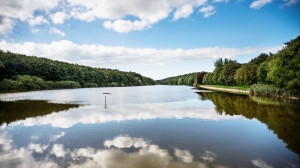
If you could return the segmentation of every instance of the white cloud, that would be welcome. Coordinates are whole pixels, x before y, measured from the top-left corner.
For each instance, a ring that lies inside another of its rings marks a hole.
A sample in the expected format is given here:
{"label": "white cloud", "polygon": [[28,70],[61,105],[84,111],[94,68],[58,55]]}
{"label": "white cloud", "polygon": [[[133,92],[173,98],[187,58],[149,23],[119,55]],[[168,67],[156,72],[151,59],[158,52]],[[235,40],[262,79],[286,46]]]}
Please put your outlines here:
{"label": "white cloud", "polygon": [[252,2],[250,6],[250,8],[259,9],[268,3],[272,2],[272,0],[256,0]]}
{"label": "white cloud", "polygon": [[192,15],[193,11],[193,7],[189,5],[186,5],[182,7],[177,9],[174,14],[173,19],[173,20],[177,20],[181,18],[186,18],[190,16],[191,13]]}
{"label": "white cloud", "polygon": [[62,31],[54,27],[50,27],[50,32],[53,33],[57,34],[63,37],[65,36],[65,33]]}
{"label": "white cloud", "polygon": [[216,10],[213,10],[216,8],[213,6],[209,5],[204,7],[203,6],[200,10],[199,8],[199,12],[204,13],[204,17],[208,17],[216,13]]}
{"label": "white cloud", "polygon": [[37,16],[33,18],[29,18],[28,21],[28,23],[32,26],[43,24],[49,24],[49,22],[42,16]]}
{"label": "white cloud", "polygon": [[33,33],[38,33],[39,31],[39,29],[37,28],[32,28],[31,31]]}
{"label": "white cloud", "polygon": [[54,24],[63,24],[65,19],[69,19],[71,17],[64,12],[57,12],[53,14],[50,14],[50,17],[51,19]]}
{"label": "white cloud", "polygon": [[223,2],[227,3],[229,1],[227,0],[213,0],[212,2],[214,3]]}
{"label": "white cloud", "polygon": [[149,142],[146,141],[141,138],[132,138],[128,136],[120,136],[116,137],[112,140],[107,140],[104,142],[104,146],[108,148],[111,148],[109,147],[114,146],[118,148],[128,148],[132,147],[137,148],[147,148],[145,147],[149,146]]}
{"label": "white cloud", "polygon": [[[104,110],[102,106],[96,106],[82,107],[84,111],[83,114],[81,110],[71,109],[68,111],[58,113],[54,113],[40,117],[33,118],[29,118],[12,123],[12,125],[22,125],[26,126],[47,125],[51,125],[52,127],[65,128],[69,128],[79,123],[86,124],[91,124],[104,123],[116,121],[118,122],[122,121],[135,120],[165,119],[170,119],[174,118],[179,119],[187,118],[198,119],[213,120],[217,121],[222,120],[229,120],[240,119],[242,116],[232,116],[223,114],[221,115],[215,112],[214,108],[187,107],[176,107],[168,105],[162,105],[144,104],[142,105],[134,105],[134,107],[131,105],[111,105],[108,109]],[[117,143],[112,141],[105,144],[108,147],[113,146],[120,147],[140,146],[137,144],[131,144],[127,143],[126,139],[118,139],[117,138],[118,142],[123,141],[121,144],[117,145]],[[170,110],[173,113],[169,113]]]}
{"label": "white cloud", "polygon": [[0,0],[0,9],[1,13],[0,16],[1,20],[0,25],[0,33],[3,34],[7,34],[12,33],[13,24],[13,20],[28,21],[31,19],[29,18],[34,18],[34,12],[38,10],[47,12],[57,6],[59,0],[46,0],[48,1],[40,0],[30,0],[25,1],[17,0]]}
{"label": "white cloud", "polygon": [[0,34],[5,35],[12,33],[12,30],[15,23],[16,22],[11,19],[7,17],[0,16]]}
{"label": "white cloud", "polygon": [[[143,48],[129,48],[118,46],[108,46],[93,44],[85,44],[79,45],[67,40],[55,41],[48,43],[35,43],[31,42],[17,43],[10,43],[4,40],[0,41],[0,49],[5,51],[7,50],[13,52],[22,54],[46,57],[52,59],[97,67],[113,65],[133,65],[156,64],[163,64],[172,61],[178,61],[197,60],[223,58],[233,58],[239,56],[250,54],[257,54],[265,52],[276,52],[284,46],[278,46],[267,48],[257,47],[235,48],[215,47],[187,49],[165,49]],[[64,32],[60,32],[61,36],[63,36]],[[56,29],[52,29],[54,32]]]}
{"label": "white cloud", "polygon": [[[149,1],[139,0],[125,1],[121,0],[109,1],[102,0],[98,1],[90,0],[81,1],[71,0],[67,0],[71,7],[73,7],[69,15],[76,19],[83,20],[88,22],[92,21],[96,19],[100,19],[107,20],[102,24],[105,28],[113,30],[120,33],[126,33],[130,31],[141,30],[151,27],[151,25],[158,22],[163,19],[167,18],[173,10],[177,9],[174,13],[174,19],[185,18],[189,16],[193,12],[192,9],[194,7],[198,7],[207,3],[207,0],[181,0],[171,1],[153,0]],[[128,16],[132,16],[137,18],[133,20],[128,20],[124,19]]]}
{"label": "white cloud", "polygon": [[282,0],[286,3],[284,4],[288,6],[295,4],[299,2],[299,0]]}
{"label": "white cloud", "polygon": [[31,150],[37,153],[42,153],[47,149],[49,145],[47,144],[48,145],[36,144],[32,143],[28,145],[27,149]]}
{"label": "white cloud", "polygon": [[206,162],[212,162],[216,160],[217,155],[213,152],[209,151],[205,151],[204,155],[199,157],[201,158]]}
{"label": "white cloud", "polygon": [[189,152],[191,151],[186,150],[182,150],[175,148],[174,151],[174,155],[182,161],[186,163],[192,163],[193,161],[194,156]]}
{"label": "white cloud", "polygon": [[51,136],[50,141],[50,142],[54,142],[59,139],[65,135],[65,132],[61,132],[60,134]]}
{"label": "white cloud", "polygon": [[3,134],[0,134],[0,145],[1,149],[0,154],[0,167],[24,167],[41,168],[39,167],[48,168],[55,168],[59,166],[54,162],[56,161],[50,161],[47,157],[43,160],[37,161],[32,155],[34,151],[40,153],[45,148],[44,145],[31,145],[31,143],[28,147],[24,147],[16,148],[13,142],[13,141],[9,135],[5,133],[1,133]]}
{"label": "white cloud", "polygon": [[113,22],[109,21],[105,21],[103,24],[103,26],[107,29],[111,29],[119,33],[128,33],[129,31],[136,30],[142,30],[146,27],[149,27],[149,24],[145,21],[136,21],[132,22],[128,20],[117,20]]}
{"label": "white cloud", "polygon": [[253,160],[251,161],[254,166],[260,168],[274,168],[270,165],[269,165],[264,161],[260,159],[255,159],[257,160]]}
{"label": "white cloud", "polygon": [[51,154],[53,154],[57,157],[64,157],[66,155],[67,151],[64,150],[64,145],[62,144],[54,144],[52,149],[50,153]]}

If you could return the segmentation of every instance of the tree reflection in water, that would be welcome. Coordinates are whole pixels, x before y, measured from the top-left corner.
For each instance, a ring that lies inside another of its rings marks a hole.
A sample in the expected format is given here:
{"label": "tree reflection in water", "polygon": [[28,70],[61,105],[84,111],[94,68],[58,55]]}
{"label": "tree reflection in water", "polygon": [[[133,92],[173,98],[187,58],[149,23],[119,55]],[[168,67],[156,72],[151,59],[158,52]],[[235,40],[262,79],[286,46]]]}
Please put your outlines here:
{"label": "tree reflection in water", "polygon": [[273,131],[276,135],[286,143],[288,148],[293,151],[300,155],[300,110],[299,101],[292,100],[278,99],[267,98],[257,97],[251,97],[244,95],[240,95],[228,93],[218,92],[197,92],[200,96],[201,100],[207,99],[212,101],[216,107],[215,108],[216,112],[220,114],[224,113],[228,115],[241,115],[249,119],[253,119],[254,118],[267,125],[269,129]]}
{"label": "tree reflection in water", "polygon": [[42,116],[53,113],[54,112],[58,112],[70,109],[71,108],[77,108],[81,105],[75,104],[69,104],[55,103],[51,103],[46,101],[26,100],[21,100],[19,101],[8,102],[4,101],[0,101],[0,125],[4,124],[4,123],[8,124],[15,121],[22,120],[33,117]]}

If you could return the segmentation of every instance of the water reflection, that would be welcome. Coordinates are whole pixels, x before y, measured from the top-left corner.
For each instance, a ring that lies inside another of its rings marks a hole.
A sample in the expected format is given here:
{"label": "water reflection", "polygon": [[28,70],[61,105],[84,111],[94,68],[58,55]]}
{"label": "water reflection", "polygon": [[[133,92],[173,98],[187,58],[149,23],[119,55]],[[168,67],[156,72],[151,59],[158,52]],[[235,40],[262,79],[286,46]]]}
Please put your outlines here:
{"label": "water reflection", "polygon": [[104,110],[102,106],[87,106],[76,109],[72,109],[58,113],[54,113],[43,116],[33,118],[29,118],[21,121],[15,122],[14,125],[34,126],[43,125],[51,125],[52,127],[65,128],[69,128],[79,123],[86,124],[90,124],[105,123],[114,121],[121,122],[119,121],[134,120],[161,119],[177,119],[190,118],[197,119],[220,120],[230,120],[234,119],[241,118],[240,116],[233,116],[222,114],[221,115],[215,112],[213,108],[208,108],[196,106],[176,106],[172,104],[134,104],[136,105],[128,104],[123,104],[121,105],[111,105],[109,109]]}
{"label": "water reflection", "polygon": [[67,110],[73,108],[77,108],[80,106],[77,104],[68,104],[54,103],[50,103],[46,101],[41,101],[23,100],[19,100],[21,101],[6,102],[0,101],[0,125],[4,124],[4,123],[8,124],[15,121],[20,120],[24,120],[27,118],[33,117],[42,116],[56,112]]}
{"label": "water reflection", "polygon": [[[7,167],[69,167],[73,168],[78,167],[85,167],[116,168],[120,167],[127,168],[142,167],[171,168],[178,167],[187,168],[228,167],[230,166],[223,165],[217,162],[218,156],[213,152],[209,151],[205,151],[200,155],[193,155],[190,151],[179,149],[175,147],[171,150],[169,150],[162,148],[158,145],[152,144],[150,140],[146,140],[142,138],[131,137],[127,135],[120,135],[112,139],[105,140],[103,143],[104,148],[96,149],[90,147],[69,149],[64,144],[54,143],[45,145],[43,144],[37,144],[31,143],[26,147],[16,148],[13,141],[8,134],[5,133],[0,135],[0,144],[1,148],[0,155],[0,167]],[[43,158],[35,158],[32,156],[37,156],[37,153],[44,156]],[[253,165],[259,165],[257,161],[253,161]],[[130,148],[131,152],[127,152]]]}
{"label": "water reflection", "polygon": [[[49,103],[44,101],[31,101],[1,102],[1,123],[9,123],[0,129],[0,167],[142,167],[254,167],[299,167],[300,160],[298,155],[286,148],[286,143],[292,151],[297,151],[299,128],[299,106],[292,102],[272,101],[265,99],[215,92],[195,94],[189,87],[166,87],[157,86],[153,87],[121,88],[58,90],[34,92],[0,96],[3,100],[38,99],[60,102],[78,102],[86,106]],[[105,109],[105,92],[112,92],[108,99],[109,108]]]}
{"label": "water reflection", "polygon": [[215,92],[198,92],[202,99],[208,99],[212,101],[215,105],[215,109],[220,115],[225,113],[225,114],[234,116],[237,115],[241,115],[249,119],[253,119],[254,118],[266,124],[270,130],[271,130],[281,139],[286,143],[288,148],[293,151],[300,155],[300,109],[299,102],[295,101],[279,100],[273,100],[269,98],[251,97],[246,96],[227,93]]}

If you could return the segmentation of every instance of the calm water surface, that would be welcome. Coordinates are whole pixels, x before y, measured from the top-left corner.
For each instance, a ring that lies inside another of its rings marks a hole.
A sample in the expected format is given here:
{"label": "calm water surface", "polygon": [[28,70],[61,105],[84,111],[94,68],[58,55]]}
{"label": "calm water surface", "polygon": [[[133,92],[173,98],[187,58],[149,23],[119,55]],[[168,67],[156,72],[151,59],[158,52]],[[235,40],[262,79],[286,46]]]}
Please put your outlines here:
{"label": "calm water surface", "polygon": [[[284,167],[300,167],[300,111],[299,102],[291,102],[224,93],[196,90],[186,86],[145,86],[141,87],[99,88],[38,91],[20,93],[0,94],[0,167],[101,167],[106,168],[133,167],[198,167],[202,168],[241,167],[257,167],[261,168]],[[101,93],[111,93],[107,95]]]}

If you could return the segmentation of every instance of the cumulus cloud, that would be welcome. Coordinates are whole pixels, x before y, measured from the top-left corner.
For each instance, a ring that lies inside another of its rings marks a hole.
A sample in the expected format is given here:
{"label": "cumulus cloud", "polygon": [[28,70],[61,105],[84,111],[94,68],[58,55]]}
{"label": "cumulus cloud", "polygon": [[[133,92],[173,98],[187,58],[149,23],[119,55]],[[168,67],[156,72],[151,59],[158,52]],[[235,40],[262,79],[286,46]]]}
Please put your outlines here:
{"label": "cumulus cloud", "polygon": [[116,137],[112,140],[107,140],[104,142],[104,146],[108,148],[111,148],[109,147],[114,146],[118,148],[128,148],[132,147],[139,148],[147,148],[145,147],[149,146],[149,142],[146,141],[141,138],[132,138],[128,136],[120,136]]}
{"label": "cumulus cloud", "polygon": [[[36,43],[30,42],[18,43],[8,42],[3,39],[0,43],[0,50],[9,51],[29,55],[40,56],[52,59],[97,67],[105,65],[107,66],[112,65],[132,65],[155,64],[162,64],[174,61],[197,60],[223,58],[232,58],[243,55],[252,54],[257,54],[265,52],[275,52],[281,49],[284,46],[278,46],[266,48],[258,47],[233,48],[217,47],[187,49],[165,49],[143,48],[129,48],[118,46],[107,46],[95,44],[85,44],[79,45],[67,40],[55,41],[48,43]],[[52,27],[52,31],[64,36],[65,34]]]}
{"label": "cumulus cloud", "polygon": [[39,29],[37,28],[32,28],[31,31],[33,33],[38,33],[39,31]]}
{"label": "cumulus cloud", "polygon": [[[28,21],[31,25],[36,23],[32,20],[35,11],[40,11],[48,14],[54,24],[62,24],[67,19],[73,18],[88,22],[100,19],[105,22],[104,27],[120,33],[126,33],[130,31],[143,30],[150,27],[161,20],[167,18],[175,10],[173,18],[176,20],[180,18],[186,18],[193,12],[193,8],[199,7],[207,3],[209,0],[181,0],[171,1],[153,0],[149,1],[139,0],[133,0],[129,1],[117,0],[112,1],[102,0],[95,1],[91,0],[80,1],[76,0],[51,0],[47,1],[39,0],[25,1],[13,0],[9,1],[1,0],[1,5],[0,9],[2,17],[23,21]],[[11,33],[9,27],[14,25],[6,23],[7,30],[1,32],[4,34]],[[131,20],[125,19],[129,16],[133,16]],[[55,14],[50,12],[55,11]]]}
{"label": "cumulus cloud", "polygon": [[260,159],[255,159],[257,160],[253,160],[251,161],[254,166],[260,168],[272,168],[274,167],[268,164],[264,161]]}
{"label": "cumulus cloud", "polygon": [[282,0],[286,3],[284,4],[288,6],[295,4],[299,2],[299,0]]}
{"label": "cumulus cloud", "polygon": [[186,5],[182,7],[177,9],[174,14],[173,19],[173,20],[177,20],[181,18],[186,18],[190,16],[191,13],[192,15],[193,11],[193,7],[189,5]]}
{"label": "cumulus cloud", "polygon": [[[43,125],[51,125],[52,127],[65,128],[69,128],[79,123],[86,124],[90,124],[105,123],[115,121],[141,120],[158,119],[174,119],[172,118],[180,119],[187,118],[200,119],[213,120],[217,121],[222,120],[229,120],[240,119],[242,116],[232,116],[224,114],[221,115],[215,112],[214,108],[188,107],[178,107],[163,105],[143,104],[145,105],[111,105],[108,109],[104,110],[102,106],[81,107],[85,109],[80,110],[72,109],[68,111],[58,113],[54,113],[40,117],[33,118],[29,118],[12,123],[12,125],[34,126]],[[118,139],[117,138],[118,142],[123,141],[123,144],[117,144],[113,141],[107,142],[106,147],[114,146],[122,148],[120,147],[126,148],[124,147],[138,146],[143,144],[133,144],[127,143],[126,138],[124,139]]]}
{"label": "cumulus cloud", "polygon": [[215,7],[210,5],[203,7],[200,9],[199,8],[199,12],[204,13],[204,17],[206,17],[206,18],[216,13]]}
{"label": "cumulus cloud", "polygon": [[65,33],[64,32],[60,30],[55,27],[50,27],[50,32],[56,34],[61,35],[59,36],[64,37],[65,35]]}
{"label": "cumulus cloud", "polygon": [[15,23],[16,22],[11,19],[7,17],[0,16],[0,34],[5,35],[12,33],[12,30]]}
{"label": "cumulus cloud", "polygon": [[200,158],[201,158],[206,162],[214,162],[216,159],[217,155],[213,152],[209,151],[205,151],[204,155],[200,156]]}
{"label": "cumulus cloud", "polygon": [[33,18],[29,18],[28,21],[28,23],[32,26],[43,24],[49,24],[49,22],[42,16],[37,16]]}
{"label": "cumulus cloud", "polygon": [[19,0],[8,0],[10,1],[4,0],[0,0],[0,5],[1,3],[0,9],[1,13],[0,19],[1,17],[0,28],[0,33],[3,34],[8,34],[12,32],[11,30],[12,30],[14,24],[13,20],[27,21],[31,21],[32,25],[36,22],[31,19],[36,17],[34,17],[34,12],[37,11],[42,11],[49,12],[49,11],[57,6],[59,0],[46,0],[48,1],[40,0],[21,1]]}
{"label": "cumulus cloud", "polygon": [[268,3],[272,2],[272,0],[256,0],[252,2],[250,6],[250,8],[259,9]]}
{"label": "cumulus cloud", "polygon": [[32,143],[28,145],[27,149],[33,150],[34,152],[38,153],[42,153],[48,148],[49,144],[45,145],[41,144],[36,144]]}
{"label": "cumulus cloud", "polygon": [[71,17],[64,12],[57,12],[53,14],[50,14],[50,17],[51,19],[54,24],[63,24],[65,19],[69,19]]}
{"label": "cumulus cloud", "polygon": [[191,151],[186,150],[182,150],[175,148],[174,151],[174,155],[182,161],[186,163],[192,163],[193,161],[194,156],[189,152]]}
{"label": "cumulus cloud", "polygon": [[54,144],[52,149],[50,153],[51,154],[55,155],[57,157],[64,157],[66,155],[67,151],[64,150],[64,145],[62,144]]}
{"label": "cumulus cloud", "polygon": [[136,30],[142,30],[146,27],[149,27],[149,24],[145,21],[144,20],[140,21],[136,21],[132,22],[128,20],[117,20],[112,22],[110,21],[105,21],[103,24],[103,26],[107,29],[111,29],[119,33],[128,33],[129,31]]}
{"label": "cumulus cloud", "polygon": [[212,2],[214,3],[223,2],[227,3],[229,1],[227,0],[213,0]]}
{"label": "cumulus cloud", "polygon": [[37,168],[41,167],[48,168],[58,167],[58,165],[54,162],[56,161],[51,161],[46,158],[40,161],[36,161],[32,155],[34,151],[35,152],[40,153],[45,148],[44,145],[33,145],[31,144],[27,147],[16,148],[10,136],[6,133],[2,133],[1,135],[0,133],[0,148],[1,146],[0,155],[0,167],[30,167]]}

